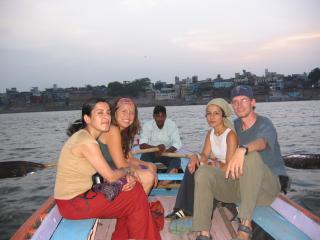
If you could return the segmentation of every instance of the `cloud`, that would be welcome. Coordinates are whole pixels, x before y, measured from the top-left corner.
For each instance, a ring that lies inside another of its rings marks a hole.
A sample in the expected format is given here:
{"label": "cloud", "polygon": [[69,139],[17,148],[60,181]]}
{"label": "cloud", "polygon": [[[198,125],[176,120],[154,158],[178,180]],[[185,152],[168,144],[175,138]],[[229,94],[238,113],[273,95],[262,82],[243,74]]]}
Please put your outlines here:
{"label": "cloud", "polygon": [[223,50],[225,45],[221,39],[212,33],[208,31],[204,30],[190,30],[192,31],[182,32],[178,33],[172,40],[172,42],[182,48],[186,48],[197,52],[205,52],[210,53],[215,52],[219,52]]}
{"label": "cloud", "polygon": [[154,8],[157,4],[157,1],[153,0],[125,0],[119,3],[121,4],[121,5],[129,10],[134,11],[136,11],[146,9],[150,9]]}
{"label": "cloud", "polygon": [[[311,33],[306,33],[295,35],[293,35],[278,39],[270,41],[254,48],[253,51],[246,52],[242,57],[243,60],[256,61],[262,59],[267,59],[275,57],[279,57],[280,51],[285,51],[285,55],[289,55],[295,52],[299,52],[305,54],[310,51],[308,47],[312,46],[311,42],[319,45],[320,41],[320,32],[309,32]],[[320,46],[313,48],[314,49],[319,49]]]}
{"label": "cloud", "polygon": [[285,48],[294,47],[298,44],[304,44],[304,42],[312,40],[320,40],[320,32],[315,32],[313,33],[307,33],[298,35],[290,36],[283,38],[271,41],[262,45],[259,50],[263,51],[268,50],[282,49]]}

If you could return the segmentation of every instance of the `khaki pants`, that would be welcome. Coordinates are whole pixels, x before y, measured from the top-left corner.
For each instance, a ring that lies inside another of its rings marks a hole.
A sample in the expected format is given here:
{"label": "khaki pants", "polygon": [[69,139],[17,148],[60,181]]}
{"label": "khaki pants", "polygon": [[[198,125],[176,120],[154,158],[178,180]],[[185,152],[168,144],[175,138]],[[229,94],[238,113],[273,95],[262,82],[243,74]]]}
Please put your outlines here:
{"label": "khaki pants", "polygon": [[252,152],[245,156],[243,174],[238,180],[226,179],[223,171],[216,167],[210,166],[202,166],[196,171],[195,178],[195,191],[193,225],[192,227],[194,231],[210,230],[211,224],[211,219],[214,208],[213,199],[229,203],[240,203],[239,210],[239,218],[244,219],[251,220],[255,206],[258,205],[270,205],[276,197],[280,191],[280,184],[278,176],[274,175],[268,167],[263,162],[260,156],[257,152]]}

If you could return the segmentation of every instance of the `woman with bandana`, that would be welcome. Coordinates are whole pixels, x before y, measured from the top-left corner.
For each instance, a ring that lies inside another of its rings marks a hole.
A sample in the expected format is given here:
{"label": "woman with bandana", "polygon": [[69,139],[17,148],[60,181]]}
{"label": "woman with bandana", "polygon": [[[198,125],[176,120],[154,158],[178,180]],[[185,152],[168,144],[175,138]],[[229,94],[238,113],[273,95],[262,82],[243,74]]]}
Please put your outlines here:
{"label": "woman with bandana", "polygon": [[[228,103],[222,98],[213,98],[207,105],[205,115],[207,122],[210,128],[206,136],[203,148],[201,153],[193,156],[186,167],[184,177],[180,186],[173,212],[166,216],[166,218],[177,219],[193,215],[194,191],[194,174],[198,166],[204,164],[209,164],[214,165],[211,167],[219,167],[225,172],[228,161],[236,149],[238,144],[237,137],[233,129],[233,126],[229,118],[232,113],[232,111]],[[209,159],[215,160],[210,162]]]}
{"label": "woman with bandana", "polygon": [[118,98],[114,103],[112,109],[112,123],[108,132],[103,132],[99,138],[100,147],[106,159],[114,168],[118,168],[131,166],[135,168],[136,176],[141,183],[147,195],[151,191],[152,187],[157,184],[156,167],[153,163],[148,163],[135,158],[130,154],[130,150],[133,146],[134,138],[140,132],[140,124],[138,118],[138,110],[136,105],[131,98]]}

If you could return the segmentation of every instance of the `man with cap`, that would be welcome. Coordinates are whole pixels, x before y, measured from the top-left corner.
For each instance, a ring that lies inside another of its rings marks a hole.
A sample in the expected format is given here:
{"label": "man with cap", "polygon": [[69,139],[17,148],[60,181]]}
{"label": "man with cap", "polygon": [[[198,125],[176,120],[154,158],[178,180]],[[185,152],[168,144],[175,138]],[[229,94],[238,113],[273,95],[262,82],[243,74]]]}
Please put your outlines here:
{"label": "man with cap", "polygon": [[[181,163],[181,159],[174,157],[169,157],[161,156],[161,153],[166,152],[172,153],[182,147],[179,133],[178,128],[172,120],[167,118],[166,111],[166,107],[159,105],[154,107],[153,114],[153,120],[148,121],[143,125],[141,134],[140,143],[140,149],[146,149],[156,147],[159,149],[157,152],[145,153],[142,154],[140,159],[147,162],[160,162],[167,166],[169,173],[177,173],[180,167]],[[159,184],[166,185],[171,181],[163,181]]]}
{"label": "man with cap", "polygon": [[254,210],[257,205],[270,205],[277,196],[280,190],[284,190],[281,185],[279,179],[283,177],[287,178],[284,163],[282,158],[275,128],[269,119],[255,113],[256,101],[253,96],[253,92],[250,86],[244,85],[240,85],[232,89],[231,94],[231,104],[238,118],[234,122],[239,144],[228,164],[224,174],[207,174],[211,172],[206,170],[207,166],[201,166],[196,173],[195,180],[195,194],[194,207],[193,230],[201,232],[197,240],[211,239],[209,232],[211,225],[211,216],[213,209],[213,198],[225,202],[230,202],[239,203],[239,213],[240,223],[237,235],[237,239],[250,239],[252,236],[252,228],[251,221]]}

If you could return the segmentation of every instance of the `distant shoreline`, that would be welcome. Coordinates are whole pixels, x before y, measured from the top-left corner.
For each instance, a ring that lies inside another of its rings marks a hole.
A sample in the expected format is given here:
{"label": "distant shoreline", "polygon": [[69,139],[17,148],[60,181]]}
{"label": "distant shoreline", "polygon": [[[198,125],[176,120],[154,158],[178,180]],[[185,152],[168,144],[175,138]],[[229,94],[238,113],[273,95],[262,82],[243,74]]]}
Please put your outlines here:
{"label": "distant shoreline", "polygon": [[[32,105],[34,106],[17,107],[13,107],[5,109],[0,109],[0,114],[22,113],[41,112],[62,111],[66,111],[81,110],[81,106],[79,105],[65,106],[52,106],[36,105]],[[192,103],[188,103],[179,101],[170,101],[166,100],[168,101],[160,101],[148,104],[142,103],[137,102],[138,107],[152,107],[158,104],[166,106],[177,106],[198,105],[204,105],[208,102],[206,101],[200,101]],[[307,101],[320,100],[320,99],[292,99],[294,100],[272,101],[257,101],[260,102],[282,102],[301,101]]]}

